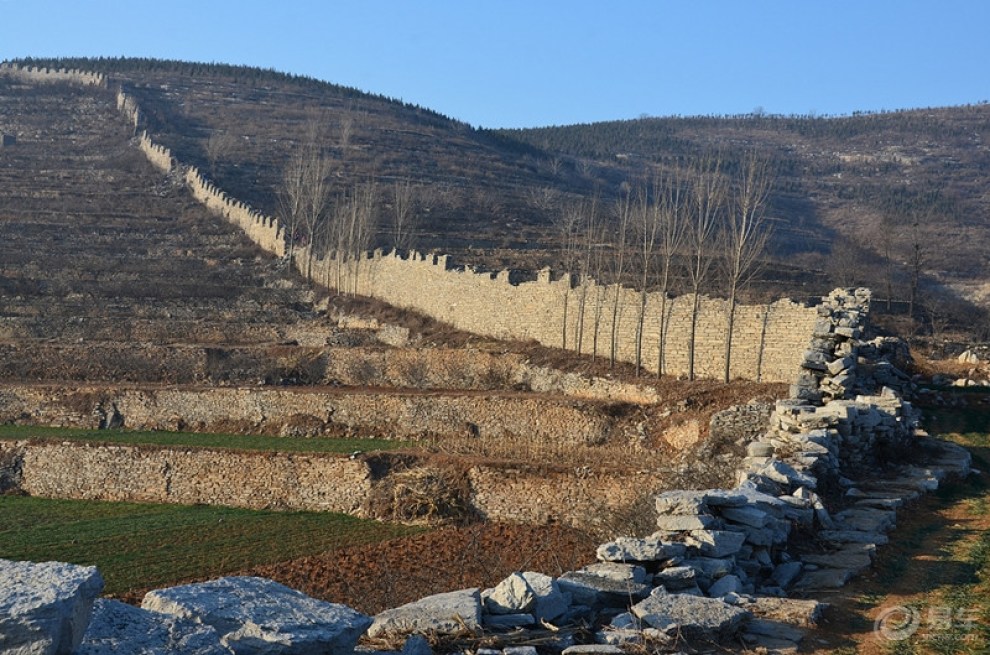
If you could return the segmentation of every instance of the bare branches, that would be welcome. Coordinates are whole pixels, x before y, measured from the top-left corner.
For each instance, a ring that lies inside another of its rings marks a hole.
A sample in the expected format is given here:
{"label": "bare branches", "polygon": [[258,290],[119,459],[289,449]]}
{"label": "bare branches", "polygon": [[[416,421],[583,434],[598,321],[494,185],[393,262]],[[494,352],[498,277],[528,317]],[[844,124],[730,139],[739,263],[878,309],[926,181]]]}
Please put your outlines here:
{"label": "bare branches", "polygon": [[720,266],[727,289],[728,301],[723,369],[723,381],[729,382],[732,350],[731,343],[738,292],[757,272],[760,259],[764,253],[772,231],[765,212],[772,181],[772,173],[768,162],[754,154],[749,154],[743,164],[742,177],[729,194],[729,204],[721,233],[721,249]]}

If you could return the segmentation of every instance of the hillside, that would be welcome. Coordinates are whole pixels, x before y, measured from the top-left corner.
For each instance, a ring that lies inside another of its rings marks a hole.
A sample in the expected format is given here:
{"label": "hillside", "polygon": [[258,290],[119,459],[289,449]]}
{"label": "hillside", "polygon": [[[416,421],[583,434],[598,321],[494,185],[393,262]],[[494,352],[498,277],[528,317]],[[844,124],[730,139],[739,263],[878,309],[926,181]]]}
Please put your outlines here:
{"label": "hillside", "polygon": [[777,227],[771,254],[775,263],[763,273],[759,286],[767,294],[807,297],[835,284],[869,284],[884,294],[889,282],[895,299],[904,299],[913,262],[920,261],[928,297],[941,306],[955,292],[985,306],[990,287],[987,174],[990,169],[990,105],[856,115],[846,118],[753,116],[739,117],[659,118],[526,130],[478,130],[425,108],[319,81],[251,68],[131,59],[26,61],[109,72],[145,109],[144,121],[155,140],[171,148],[179,159],[196,165],[229,192],[267,213],[278,213],[276,190],[289,155],[308,138],[314,123],[334,156],[333,177],[342,193],[361,181],[374,180],[378,191],[379,234],[375,246],[392,247],[388,227],[397,183],[412,187],[414,212],[421,218],[414,247],[451,253],[457,261],[488,267],[536,268],[560,263],[553,224],[565,206],[594,197],[610,212],[625,182],[635,183],[656,165],[679,166],[688,158],[713,149],[722,152],[730,173],[746,151],[759,151],[774,163],[778,174],[770,212]]}

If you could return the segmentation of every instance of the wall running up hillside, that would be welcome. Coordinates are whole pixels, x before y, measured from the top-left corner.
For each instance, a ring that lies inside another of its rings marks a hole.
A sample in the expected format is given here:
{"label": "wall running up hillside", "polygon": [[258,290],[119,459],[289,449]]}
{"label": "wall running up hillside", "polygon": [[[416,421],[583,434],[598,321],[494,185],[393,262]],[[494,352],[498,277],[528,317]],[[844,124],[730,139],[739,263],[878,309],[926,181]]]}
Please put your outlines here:
{"label": "wall running up hillside", "polygon": [[[293,264],[313,282],[334,289],[378,298],[400,307],[416,310],[461,329],[498,338],[535,340],[544,345],[610,357],[614,333],[616,359],[635,363],[640,340],[642,366],[650,371],[683,376],[690,370],[690,330],[693,299],[689,296],[667,299],[656,293],[647,294],[641,340],[639,336],[640,292],[624,287],[599,285],[592,280],[573,286],[569,275],[553,280],[549,270],[541,271],[536,280],[514,284],[505,270],[495,275],[448,268],[447,256],[424,256],[414,253],[407,258],[375,252],[352,262],[310,258],[307,248],[297,249]],[[817,314],[816,309],[784,300],[766,305],[738,306],[732,338],[730,377],[772,382],[792,382],[811,338]],[[182,174],[194,197],[215,213],[241,228],[261,248],[279,257],[286,255],[285,236],[278,220],[262,214],[226,194],[192,167],[181,165],[164,146],[155,143],[147,132],[141,131],[137,142],[151,163],[162,172]],[[727,301],[703,297],[700,302],[694,359],[695,374],[701,377],[722,377]],[[29,69],[3,63],[0,75],[31,81],[107,86],[111,81],[99,73]],[[121,90],[117,93],[117,109],[139,130],[142,110],[135,99]]]}
{"label": "wall running up hillside", "polygon": [[[397,306],[414,309],[464,330],[504,339],[533,339],[545,345],[579,350],[606,357],[610,356],[615,300],[619,307],[614,320],[617,360],[635,363],[641,296],[637,290],[613,285],[603,286],[592,281],[574,286],[567,275],[553,281],[549,270],[542,270],[535,281],[510,283],[508,270],[493,274],[448,269],[447,257],[413,253],[407,258],[378,251],[356,263],[337,262],[333,259],[315,259],[310,270],[306,248],[295,259],[301,274],[309,273],[315,282],[382,299]],[[817,310],[785,299],[768,305],[737,305],[732,341],[730,377],[779,382],[792,382],[808,346],[817,316]],[[646,370],[682,375],[689,371],[689,337],[693,303],[691,295],[664,300],[659,293],[647,293],[641,357]],[[701,297],[695,352],[695,373],[701,377],[719,378],[723,371],[727,301]],[[661,351],[661,306],[664,314],[663,347]]]}
{"label": "wall running up hillside", "polygon": [[94,86],[106,88],[108,84],[108,77],[101,73],[90,72],[73,69],[55,69],[32,67],[24,67],[9,63],[0,63],[0,75],[8,78],[27,83],[66,83],[87,86]]}

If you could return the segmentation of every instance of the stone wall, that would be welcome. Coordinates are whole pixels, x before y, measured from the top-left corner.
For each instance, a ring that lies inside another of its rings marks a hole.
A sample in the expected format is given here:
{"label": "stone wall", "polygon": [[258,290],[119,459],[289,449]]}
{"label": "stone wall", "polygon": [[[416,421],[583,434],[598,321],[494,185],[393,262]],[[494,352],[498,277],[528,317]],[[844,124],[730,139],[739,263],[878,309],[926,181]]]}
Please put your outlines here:
{"label": "stone wall", "polygon": [[20,489],[32,496],[97,500],[189,504],[211,504],[260,509],[311,510],[359,514],[371,490],[372,483],[369,465],[362,460],[324,454],[301,454],[156,448],[136,446],[95,445],[64,443],[0,442],[0,460],[5,452],[21,451]]}
{"label": "stone wall", "polygon": [[[368,517],[375,489],[381,485],[388,486],[391,475],[407,471],[408,463],[395,471],[376,464],[376,474],[362,456],[351,458],[330,454],[269,453],[202,449],[89,444],[76,442],[0,441],[0,480],[35,497],[186,504],[198,503],[262,509],[333,511]],[[590,529],[608,528],[605,522],[648,492],[662,487],[659,474],[643,471],[586,474],[582,472],[488,465],[472,467],[468,473],[470,509],[489,520],[539,524],[558,523]],[[428,460],[414,465],[429,468]]]}
{"label": "stone wall", "polygon": [[29,83],[67,83],[85,86],[107,87],[108,79],[105,74],[71,69],[54,69],[34,67],[25,67],[10,63],[0,63],[0,77],[6,77],[17,81]]}
{"label": "stone wall", "polygon": [[331,434],[341,431],[372,435],[380,438],[461,437],[469,435],[484,439],[519,438],[547,443],[595,444],[606,440],[614,428],[619,429],[619,420],[609,415],[609,405],[569,398],[547,399],[522,394],[382,391],[295,391],[292,387],[188,388],[109,388],[105,385],[6,385],[0,392],[0,422],[7,422],[96,429],[115,408],[127,429],[143,430],[190,430],[208,432],[246,431],[271,434]]}
{"label": "stone wall", "polygon": [[[535,281],[512,283],[508,270],[493,274],[448,268],[447,256],[425,256],[413,253],[407,258],[378,251],[356,262],[338,262],[333,259],[315,259],[310,270],[306,248],[296,256],[296,267],[316,283],[378,298],[397,306],[413,309],[464,330],[503,339],[533,339],[547,346],[568,348],[592,354],[596,342],[598,356],[609,356],[612,331],[612,306],[619,300],[615,328],[618,360],[635,362],[640,295],[635,289],[599,285],[593,281],[573,287],[569,275],[553,281],[549,271],[542,271]],[[816,323],[816,309],[784,299],[768,305],[737,306],[732,343],[730,377],[773,382],[791,382]],[[690,323],[693,304],[691,295],[664,300],[659,293],[647,294],[642,350],[645,369],[655,372],[662,359],[663,373],[681,375],[688,373]],[[695,371],[698,376],[713,378],[722,376],[727,301],[701,297],[695,352]],[[661,353],[661,306],[664,312],[664,336]]]}

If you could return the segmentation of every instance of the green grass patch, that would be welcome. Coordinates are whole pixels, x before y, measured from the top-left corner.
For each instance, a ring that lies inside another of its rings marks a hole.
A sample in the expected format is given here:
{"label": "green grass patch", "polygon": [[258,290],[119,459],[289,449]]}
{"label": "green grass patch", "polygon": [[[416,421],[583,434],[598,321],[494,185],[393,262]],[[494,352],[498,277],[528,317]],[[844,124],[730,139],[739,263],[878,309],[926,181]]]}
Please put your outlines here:
{"label": "green grass patch", "polygon": [[31,439],[73,441],[127,445],[148,445],[168,447],[194,447],[277,452],[343,453],[393,450],[413,446],[411,442],[376,439],[314,437],[310,438],[158,431],[99,430],[11,425],[0,425],[0,439]]}
{"label": "green grass patch", "polygon": [[386,540],[423,530],[405,526],[385,524],[335,513],[313,512],[271,512],[209,506],[190,506],[60,500],[0,495],[0,558],[36,561],[54,560],[98,566],[106,582],[105,594],[119,594],[136,589],[163,586],[192,578],[221,576],[253,566],[273,563],[341,548]]}

